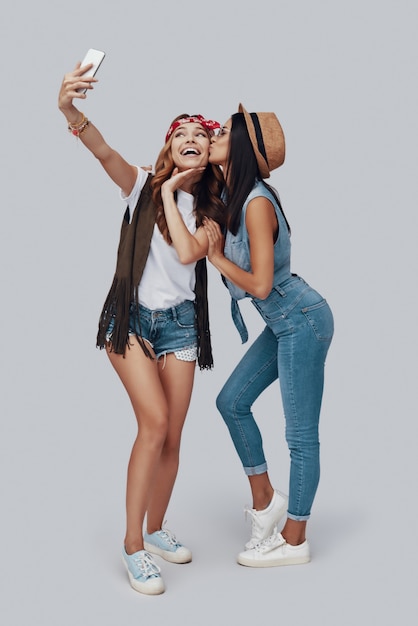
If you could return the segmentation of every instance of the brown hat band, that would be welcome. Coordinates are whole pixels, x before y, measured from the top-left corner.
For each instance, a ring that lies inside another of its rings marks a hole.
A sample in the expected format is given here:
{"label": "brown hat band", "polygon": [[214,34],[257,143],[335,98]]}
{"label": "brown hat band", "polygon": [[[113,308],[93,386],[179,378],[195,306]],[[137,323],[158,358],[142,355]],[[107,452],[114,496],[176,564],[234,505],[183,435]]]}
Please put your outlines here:
{"label": "brown hat band", "polygon": [[243,114],[248,133],[256,158],[260,174],[262,178],[268,178],[271,171],[279,167],[284,162],[285,154],[285,140],[282,128],[279,121],[273,112],[266,112],[248,113],[241,103],[239,105],[238,112]]}

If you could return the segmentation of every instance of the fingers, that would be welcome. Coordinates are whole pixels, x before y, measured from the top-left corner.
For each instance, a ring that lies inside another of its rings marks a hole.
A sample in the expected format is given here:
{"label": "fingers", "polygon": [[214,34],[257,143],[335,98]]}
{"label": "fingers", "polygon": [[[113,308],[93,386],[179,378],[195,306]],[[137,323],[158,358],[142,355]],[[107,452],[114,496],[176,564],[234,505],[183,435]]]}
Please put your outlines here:
{"label": "fingers", "polygon": [[224,242],[224,238],[221,232],[219,225],[210,218],[205,217],[203,221],[204,229],[208,239],[208,249],[207,256],[210,262],[214,263],[217,258],[221,258],[223,256]]}
{"label": "fingers", "polygon": [[175,167],[170,178],[162,184],[162,189],[173,192],[179,188],[184,184],[187,183],[195,178],[198,179],[201,175],[205,168],[203,167],[195,168],[191,168],[183,171],[179,171],[177,167]]}
{"label": "fingers", "polygon": [[206,231],[211,238],[212,239],[221,238],[222,234],[219,225],[215,221],[210,218],[206,217],[204,217],[203,221],[203,225]]}
{"label": "fingers", "polygon": [[82,67],[80,62],[78,62],[74,70],[66,74],[65,75],[62,83],[60,96],[67,99],[71,98],[87,98],[83,90],[90,90],[94,88],[93,84],[97,82],[97,79],[91,76],[84,76],[85,72],[89,70],[93,64],[89,64]]}
{"label": "fingers", "polygon": [[202,173],[205,169],[205,167],[191,168],[184,170],[180,172],[178,168],[176,167],[175,167],[172,173],[171,178],[177,178],[177,180],[183,182],[187,180],[192,177]]}
{"label": "fingers", "polygon": [[93,63],[89,63],[83,66],[81,66],[81,62],[79,62],[76,67],[76,69],[80,70],[81,74],[83,74],[85,73],[92,68],[94,64]]}

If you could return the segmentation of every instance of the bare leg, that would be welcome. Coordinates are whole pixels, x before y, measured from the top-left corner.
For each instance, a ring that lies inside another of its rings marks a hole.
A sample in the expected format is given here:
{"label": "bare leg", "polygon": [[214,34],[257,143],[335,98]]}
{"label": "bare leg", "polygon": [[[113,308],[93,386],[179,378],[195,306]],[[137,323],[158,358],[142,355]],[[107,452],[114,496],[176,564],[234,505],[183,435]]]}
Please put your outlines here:
{"label": "bare leg", "polygon": [[303,543],[306,539],[306,521],[296,521],[288,518],[281,533],[288,544],[293,545],[299,545]]}
{"label": "bare leg", "polygon": [[262,510],[268,507],[273,497],[274,491],[267,472],[266,473],[249,476],[249,480],[253,499],[253,508],[256,510]]}
{"label": "bare leg", "polygon": [[161,529],[168,506],[178,470],[180,445],[182,430],[190,402],[196,366],[195,362],[187,362],[179,360],[172,353],[167,355],[165,362],[162,358],[159,363],[159,374],[168,405],[168,430],[166,439],[164,443],[156,472],[151,496],[149,502],[147,513],[147,531],[151,533]]}
{"label": "bare leg", "polygon": [[126,352],[125,357],[116,354],[108,350],[108,355],[111,362],[126,389],[132,404],[138,424],[138,434],[133,446],[128,467],[126,498],[126,509],[127,515],[126,526],[125,547],[128,555],[143,549],[143,523],[145,515],[151,496],[151,491],[161,454],[168,430],[168,407],[163,386],[160,380],[157,362],[146,357],[136,339],[132,338],[132,345]]}

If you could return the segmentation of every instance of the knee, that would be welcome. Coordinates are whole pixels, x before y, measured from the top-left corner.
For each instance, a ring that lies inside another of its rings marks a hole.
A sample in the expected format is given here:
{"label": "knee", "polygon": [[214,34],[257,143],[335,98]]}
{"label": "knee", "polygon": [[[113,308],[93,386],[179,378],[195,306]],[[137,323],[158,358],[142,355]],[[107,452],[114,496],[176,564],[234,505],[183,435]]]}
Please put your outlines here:
{"label": "knee", "polygon": [[292,458],[298,458],[313,459],[319,456],[319,452],[320,446],[319,441],[311,440],[310,441],[302,440],[299,438],[292,438],[286,437],[289,451]]}
{"label": "knee", "polygon": [[168,420],[167,416],[161,415],[159,416],[154,416],[152,420],[148,420],[144,423],[140,424],[139,431],[139,435],[142,439],[147,441],[148,446],[161,449],[164,445],[167,438],[168,430]]}
{"label": "knee", "polygon": [[251,405],[244,396],[241,389],[237,391],[237,389],[231,386],[225,385],[216,398],[216,404],[217,408],[225,420],[226,421],[232,417],[237,417],[241,418],[251,412]]}
{"label": "knee", "polygon": [[227,425],[236,419],[240,419],[248,413],[248,407],[244,405],[238,396],[232,395],[225,387],[218,395],[216,399],[216,406],[223,419]]}
{"label": "knee", "polygon": [[230,403],[226,393],[224,389],[222,389],[222,390],[218,395],[216,399],[216,406],[218,410],[224,419],[227,417],[230,407]]}

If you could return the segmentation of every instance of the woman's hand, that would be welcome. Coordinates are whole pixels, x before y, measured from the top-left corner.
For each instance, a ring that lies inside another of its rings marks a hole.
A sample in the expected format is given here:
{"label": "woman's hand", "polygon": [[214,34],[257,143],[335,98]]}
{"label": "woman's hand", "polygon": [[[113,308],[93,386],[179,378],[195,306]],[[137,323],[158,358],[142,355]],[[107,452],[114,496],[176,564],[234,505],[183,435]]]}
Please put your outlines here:
{"label": "woman's hand", "polygon": [[[73,105],[73,98],[86,99],[86,94],[82,92],[76,91],[79,89],[93,89],[93,83],[98,82],[95,78],[90,76],[83,77],[82,75],[89,69],[91,68],[93,64],[89,64],[82,67],[80,63],[77,63],[75,69],[64,76],[59,93],[58,100],[58,107],[65,115],[70,114],[74,114],[75,108]],[[71,121],[71,118],[66,117]]]}
{"label": "woman's hand", "polygon": [[[95,125],[89,120],[82,133],[78,135],[78,139],[85,145],[100,162],[107,173],[125,195],[129,195],[135,183],[138,173],[137,168],[129,163],[117,152],[109,146]],[[92,67],[92,63],[82,66],[78,62],[75,69],[65,75],[59,92],[58,101],[59,108],[66,118],[69,124],[77,124],[84,119],[83,114],[73,105],[73,99],[76,98],[84,100],[87,96],[83,93],[76,90],[93,89],[93,84],[98,80],[91,76],[81,76]]]}
{"label": "woman's hand", "polygon": [[179,172],[178,168],[174,168],[173,172],[170,178],[162,184],[161,191],[162,197],[167,194],[173,194],[176,190],[180,188],[190,193],[194,185],[201,177],[205,169],[203,166],[198,168],[192,168]]}
{"label": "woman's hand", "polygon": [[220,259],[224,257],[224,247],[225,241],[218,223],[211,219],[212,218],[205,217],[203,221],[203,225],[208,238],[209,245],[208,250],[207,256],[210,262],[215,264],[215,261]]}

